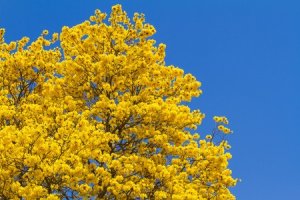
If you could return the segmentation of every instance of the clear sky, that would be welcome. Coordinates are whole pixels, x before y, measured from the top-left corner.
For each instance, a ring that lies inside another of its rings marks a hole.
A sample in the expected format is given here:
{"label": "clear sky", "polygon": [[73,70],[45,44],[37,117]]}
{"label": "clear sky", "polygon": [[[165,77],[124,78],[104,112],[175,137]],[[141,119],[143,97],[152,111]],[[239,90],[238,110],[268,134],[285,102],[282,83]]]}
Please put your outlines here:
{"label": "clear sky", "polygon": [[198,131],[203,135],[213,127],[212,115],[226,115],[230,120],[234,134],[229,137],[232,147],[233,158],[230,163],[234,176],[242,179],[238,186],[232,190],[239,200],[267,200],[297,199],[300,195],[300,87],[299,79],[300,75],[300,2],[296,0],[292,1],[266,0],[172,0],[129,0],[125,1],[99,0],[53,0],[49,1],[43,0],[20,1],[14,0],[0,0],[0,26],[7,29],[6,41],[15,40],[25,35],[35,39],[43,29],[47,29],[51,32],[60,31],[63,25],[71,26],[88,19],[96,8],[106,12],[110,12],[110,7],[117,3],[121,3],[126,11],[131,15],[136,11],[145,13],[147,21],[157,28],[156,40],[167,44],[167,64],[173,64],[182,68],[187,72],[195,75],[203,84],[203,95],[199,98],[193,100],[191,107],[200,109],[207,117]]}

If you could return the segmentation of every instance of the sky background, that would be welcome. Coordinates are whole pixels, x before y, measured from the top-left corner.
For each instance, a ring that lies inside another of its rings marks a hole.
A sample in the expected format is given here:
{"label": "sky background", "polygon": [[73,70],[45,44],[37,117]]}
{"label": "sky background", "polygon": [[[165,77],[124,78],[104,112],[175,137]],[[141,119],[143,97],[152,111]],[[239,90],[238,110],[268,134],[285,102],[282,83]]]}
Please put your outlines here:
{"label": "sky background", "polygon": [[34,0],[28,1],[0,0],[0,27],[6,28],[6,41],[16,40],[24,36],[28,36],[34,39],[39,36],[43,29],[47,29],[51,32],[59,32],[64,25],[73,26],[89,18],[96,8],[109,13],[111,6],[119,2],[131,17],[134,12],[143,12],[146,16],[146,21],[154,25],[158,32],[153,38],[167,45],[167,55],[166,62],[182,68],[188,73],[195,75],[202,83],[203,96],[192,100],[191,107],[195,109],[199,109],[206,114],[206,118],[198,130],[203,136],[213,128],[214,124],[211,118],[215,115],[225,115],[229,118],[234,134],[228,138],[232,146],[233,159],[229,162],[234,176],[243,180],[232,191],[240,200],[266,200],[298,199],[300,195],[300,97],[300,1],[258,0],[184,0],[139,0],[116,1],[108,0],[77,0],[67,1],[62,0],[40,1]]}

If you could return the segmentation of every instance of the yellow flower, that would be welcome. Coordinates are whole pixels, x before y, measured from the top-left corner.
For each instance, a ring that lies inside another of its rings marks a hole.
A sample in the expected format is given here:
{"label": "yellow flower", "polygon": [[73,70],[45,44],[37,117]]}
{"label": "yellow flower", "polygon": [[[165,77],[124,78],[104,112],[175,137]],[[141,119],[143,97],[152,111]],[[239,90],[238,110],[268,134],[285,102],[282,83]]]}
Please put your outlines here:
{"label": "yellow flower", "polygon": [[[78,199],[96,198],[125,199],[210,199],[215,198],[234,199],[228,188],[235,186],[236,181],[228,170],[228,160],[232,157],[228,152],[230,145],[225,140],[215,143],[212,139],[220,133],[215,131],[202,139],[190,129],[197,129],[205,116],[200,110],[193,110],[185,103],[202,94],[200,82],[191,74],[185,74],[183,70],[172,65],[168,66],[165,61],[166,44],[158,44],[151,38],[156,32],[155,27],[147,23],[143,14],[135,14],[131,21],[120,5],[114,5],[108,21],[104,20],[107,15],[98,10],[86,21],[71,27],[64,26],[60,33],[53,33],[49,40],[44,37],[50,33],[45,29],[41,36],[29,43],[28,37],[8,43],[4,41],[4,29],[0,29],[0,72],[1,76],[0,87],[0,188],[4,199],[68,199],[74,193]],[[223,116],[214,116],[217,129],[227,134],[233,131],[226,127],[228,120]]]}
{"label": "yellow flower", "polygon": [[43,30],[42,34],[44,35],[48,35],[49,34],[48,30]]}
{"label": "yellow flower", "polygon": [[206,138],[207,140],[211,140],[212,139],[212,135],[207,135]]}

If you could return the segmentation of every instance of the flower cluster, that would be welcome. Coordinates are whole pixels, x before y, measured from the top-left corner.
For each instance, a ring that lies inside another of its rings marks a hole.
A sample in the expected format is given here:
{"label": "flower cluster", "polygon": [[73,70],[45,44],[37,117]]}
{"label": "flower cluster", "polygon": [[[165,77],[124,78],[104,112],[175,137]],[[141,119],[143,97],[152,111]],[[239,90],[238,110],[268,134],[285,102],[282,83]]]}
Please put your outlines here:
{"label": "flower cluster", "polygon": [[[110,199],[222,199],[226,200],[235,199],[229,189],[236,184],[237,180],[233,178],[228,167],[228,161],[231,157],[228,144],[225,140],[220,144],[215,144],[192,134],[190,129],[196,129],[204,117],[200,110],[191,110],[184,102],[201,95],[200,84],[192,74],[185,74],[182,69],[174,66],[167,66],[164,61],[166,45],[162,44],[156,45],[152,37],[156,30],[152,25],[145,23],[145,15],[135,13],[132,22],[120,5],[115,5],[106,24],[107,15],[99,10],[88,20],[73,27],[63,27],[61,32],[50,35],[45,29],[38,38],[31,42],[27,37],[8,43],[4,39],[4,29],[0,29],[0,189],[0,199],[79,199],[83,198]],[[231,132],[220,123],[227,124],[227,118],[218,117],[214,120],[219,124],[219,129],[225,133]]]}
{"label": "flower cluster", "polygon": [[219,131],[220,131],[226,134],[233,133],[233,131],[223,125],[223,124],[228,125],[229,123],[228,119],[226,117],[222,116],[215,116],[213,117],[214,121],[219,125],[217,127]]}

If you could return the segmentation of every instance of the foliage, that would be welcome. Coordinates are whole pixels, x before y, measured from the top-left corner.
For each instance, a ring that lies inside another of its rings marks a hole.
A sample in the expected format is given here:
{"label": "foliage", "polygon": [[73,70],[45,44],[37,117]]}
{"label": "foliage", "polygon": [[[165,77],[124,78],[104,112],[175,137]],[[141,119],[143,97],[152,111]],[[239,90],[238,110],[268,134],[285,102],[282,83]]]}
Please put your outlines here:
{"label": "foliage", "polygon": [[4,29],[0,30],[0,165],[0,199],[76,199],[80,198],[119,199],[235,199],[228,188],[237,184],[228,167],[228,161],[232,156],[226,151],[230,147],[224,139],[217,143],[212,140],[214,136],[232,132],[223,125],[228,124],[226,117],[215,117],[216,127],[214,134],[200,140],[199,135],[191,133],[201,122],[205,115],[198,110],[192,110],[183,103],[201,94],[200,83],[190,74],[184,74],[182,69],[164,64],[165,44],[156,45],[151,37],[156,31],[152,25],[145,23],[144,15],[135,13],[132,22],[119,4],[112,7],[110,18],[106,21],[106,14],[96,10],[89,20],[70,28],[65,26],[59,34],[55,33],[50,37],[47,29],[34,41],[30,43],[27,37],[8,43],[4,42]]}

